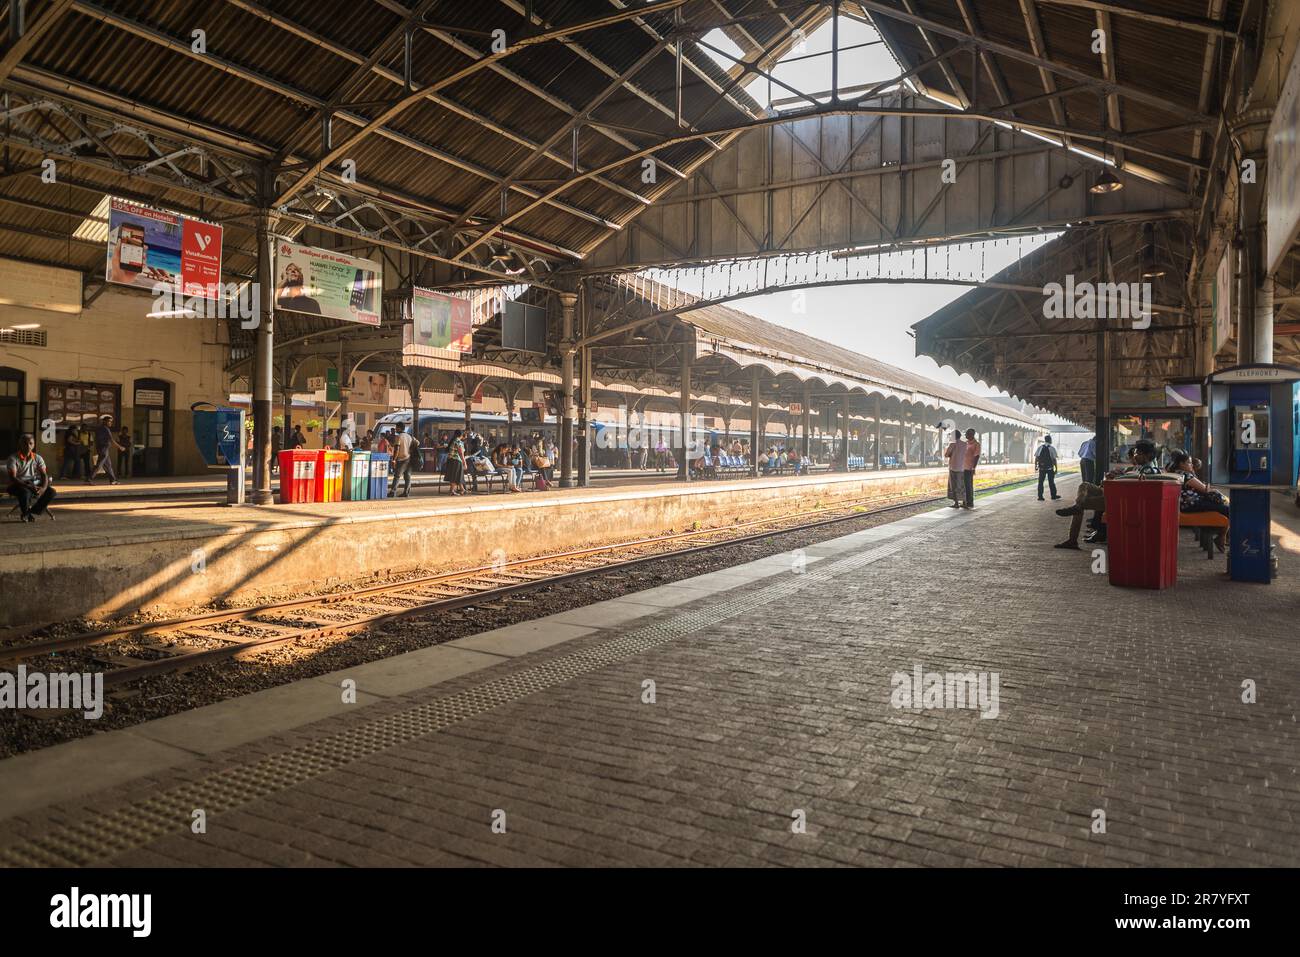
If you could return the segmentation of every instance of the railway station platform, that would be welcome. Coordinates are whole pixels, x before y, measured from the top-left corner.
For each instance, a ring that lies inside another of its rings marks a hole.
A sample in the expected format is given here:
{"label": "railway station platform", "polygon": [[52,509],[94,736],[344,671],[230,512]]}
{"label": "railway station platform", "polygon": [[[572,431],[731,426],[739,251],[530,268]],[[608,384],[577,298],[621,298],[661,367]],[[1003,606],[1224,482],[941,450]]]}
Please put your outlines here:
{"label": "railway station platform", "polygon": [[[58,521],[0,522],[0,574],[6,582],[6,599],[0,606],[0,628],[21,628],[78,617],[101,619],[142,611],[159,613],[216,602],[249,600],[417,568],[437,571],[664,533],[694,525],[723,525],[764,512],[870,497],[944,492],[948,472],[943,469],[911,469],[679,483],[668,477],[627,479],[621,484],[510,495],[497,492],[458,497],[417,488],[410,498],[317,504],[230,507],[198,504],[141,508],[98,501],[55,505]],[[993,484],[1027,475],[1030,466],[991,466],[980,471],[980,482]]]}
{"label": "railway station platform", "polygon": [[[214,477],[188,476],[145,478],[123,478],[115,486],[101,479],[90,486],[76,479],[62,480],[57,483],[60,504],[85,503],[119,506],[126,503],[169,504],[181,500],[203,499],[223,504],[227,490],[224,479],[214,473]],[[662,480],[665,474],[654,469],[592,469],[591,482],[600,485],[624,482],[633,479]],[[412,489],[431,491],[443,487],[438,474],[420,472],[412,474]],[[272,490],[278,492],[278,476],[273,476]],[[251,494],[252,485],[250,480],[245,486]]]}
{"label": "railway station platform", "polygon": [[[1300,865],[1300,748],[1295,733],[1294,611],[1300,592],[1300,521],[1278,503],[1282,575],[1272,586],[1233,584],[1185,538],[1176,587],[1158,592],[1112,588],[1090,554],[1053,550],[1064,522],[1027,487],[985,496],[971,513],[941,508],[785,554],[113,732],[0,761],[0,862],[11,865],[1034,865]],[[927,674],[972,673],[981,680],[966,707],[904,698]],[[340,703],[345,679],[356,681],[357,703]]]}

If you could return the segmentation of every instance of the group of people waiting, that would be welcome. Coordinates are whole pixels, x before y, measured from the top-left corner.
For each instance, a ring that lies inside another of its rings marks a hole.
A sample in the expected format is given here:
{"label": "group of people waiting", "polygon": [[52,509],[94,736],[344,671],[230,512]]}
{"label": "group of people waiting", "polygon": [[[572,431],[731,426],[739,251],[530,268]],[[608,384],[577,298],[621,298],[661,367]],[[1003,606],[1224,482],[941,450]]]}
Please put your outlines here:
{"label": "group of people waiting", "polygon": [[[1170,452],[1168,470],[1159,465],[1159,449],[1151,439],[1141,438],[1127,452],[1128,466],[1108,471],[1103,478],[1110,480],[1126,475],[1139,476],[1173,475],[1180,483],[1179,510],[1184,513],[1213,512],[1228,517],[1230,505],[1222,494],[1196,476],[1203,463],[1182,449]],[[1078,550],[1086,512],[1093,512],[1089,524],[1092,530],[1085,540],[1090,544],[1103,544],[1107,542],[1107,528],[1102,518],[1106,505],[1103,487],[1091,480],[1095,475],[1095,457],[1083,458],[1083,452],[1095,450],[1095,440],[1090,440],[1081,449],[1081,462],[1085,464],[1083,481],[1076,492],[1074,504],[1056,510],[1058,515],[1072,519],[1068,537],[1053,547],[1060,549]],[[1048,477],[1053,499],[1060,499],[1055,489],[1056,454],[1048,435],[1034,457],[1039,469],[1039,499],[1042,500],[1042,485],[1044,474]],[[1220,529],[1215,539],[1215,546],[1221,553],[1225,547],[1223,533]]]}
{"label": "group of people waiting", "polygon": [[[119,475],[129,478],[134,447],[130,430],[124,426],[115,430],[113,415],[100,416],[98,425],[92,429],[83,422],[71,424],[64,430],[63,459],[59,478],[64,479],[80,478],[86,484],[92,484],[101,473],[108,477],[110,484],[117,484]],[[118,465],[114,469],[115,458]]]}
{"label": "group of people waiting", "polygon": [[806,475],[813,463],[809,457],[803,455],[794,447],[787,449],[783,445],[771,446],[760,452],[757,463],[759,473],[765,475],[787,468],[792,469],[795,475]]}
{"label": "group of people waiting", "polygon": [[440,440],[439,448],[443,476],[453,494],[467,494],[466,482],[467,478],[474,492],[478,491],[479,478],[500,475],[504,478],[507,491],[513,493],[523,492],[524,474],[529,471],[535,472],[535,487],[542,491],[554,483],[553,468],[558,451],[555,445],[536,432],[525,441],[495,442],[495,437],[490,436],[486,439],[472,428],[463,431],[456,431],[446,440],[445,453]]}
{"label": "group of people waiting", "polygon": [[974,478],[976,469],[980,460],[982,449],[974,429],[968,429],[964,434],[959,430],[954,430],[949,444],[945,450],[944,456],[948,463],[949,472],[947,493],[951,501],[950,508],[974,509]]}

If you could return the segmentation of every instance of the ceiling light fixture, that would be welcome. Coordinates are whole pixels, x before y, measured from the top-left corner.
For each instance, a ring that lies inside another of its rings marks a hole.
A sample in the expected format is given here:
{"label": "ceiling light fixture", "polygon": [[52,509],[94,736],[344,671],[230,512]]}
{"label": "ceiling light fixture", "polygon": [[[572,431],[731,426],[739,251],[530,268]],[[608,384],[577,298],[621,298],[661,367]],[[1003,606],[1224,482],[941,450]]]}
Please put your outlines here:
{"label": "ceiling light fixture", "polygon": [[1108,168],[1100,174],[1095,183],[1090,188],[1090,192],[1096,194],[1104,194],[1114,192],[1123,188],[1124,185]]}

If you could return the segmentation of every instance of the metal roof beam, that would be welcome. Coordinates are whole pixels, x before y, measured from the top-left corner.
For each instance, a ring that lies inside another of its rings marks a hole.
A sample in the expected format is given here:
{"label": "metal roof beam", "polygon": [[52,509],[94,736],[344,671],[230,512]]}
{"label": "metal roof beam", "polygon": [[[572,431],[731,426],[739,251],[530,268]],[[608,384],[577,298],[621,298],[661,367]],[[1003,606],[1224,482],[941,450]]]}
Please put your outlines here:
{"label": "metal roof beam", "polygon": [[[21,61],[32,49],[36,44],[72,6],[73,0],[53,0],[39,20],[28,26],[13,40],[0,59],[0,83],[6,81]],[[10,27],[11,35],[17,31],[18,24],[11,22]],[[16,8],[11,6],[11,17]]]}
{"label": "metal roof beam", "polygon": [[[974,104],[957,77],[948,60],[944,58],[939,60],[938,64],[951,90],[962,108],[970,108]],[[929,31],[919,23],[913,21],[924,43],[932,58],[937,58],[941,52],[934,38]],[[911,0],[902,0],[903,6],[907,13],[916,16],[915,7]]]}
{"label": "metal roof beam", "polygon": [[[529,155],[516,163],[512,172],[498,179],[492,188],[480,194],[466,206],[465,210],[447,229],[453,231],[462,225],[484,205],[501,191],[510,189],[536,161],[540,155],[548,151],[570,133],[583,118],[588,115],[662,52],[667,44],[668,40],[660,40],[589,101],[579,115],[571,118],[543,142],[535,147]],[[468,251],[467,247],[456,258]]]}
{"label": "metal roof beam", "polygon": [[357,144],[432,92],[437,92],[463,80],[496,62],[531,46],[553,41],[614,24],[646,12],[677,8],[688,0],[656,0],[634,14],[625,12],[595,16],[569,25],[546,29],[523,37],[499,52],[493,52],[402,97],[385,108],[359,131],[328,151],[311,164],[274,198],[270,205],[276,207],[281,206],[309,184],[315,177],[354,148]]}
{"label": "metal roof beam", "polygon": [[1051,5],[1075,7],[1128,17],[1151,23],[1197,31],[1216,37],[1238,38],[1238,33],[1226,27],[1219,19],[1169,15],[1137,8],[1130,5],[1098,0],[1038,0],[1038,2]]}
{"label": "metal roof beam", "polygon": [[[368,63],[363,55],[325,37],[251,0],[227,0],[225,1],[292,34],[355,64]],[[431,92],[428,96],[429,101],[452,111],[526,148],[537,149],[537,142],[505,126],[450,97]],[[494,64],[491,70],[524,89],[540,96],[549,104],[573,116],[578,113],[575,109],[527,82],[499,64]],[[431,27],[425,27],[425,32],[467,55],[478,56],[477,52],[449,34]],[[642,196],[620,184],[600,177],[596,182],[635,201],[648,202]],[[404,78],[394,70],[376,63],[371,68],[373,73],[399,86],[404,86]],[[544,155],[548,159],[567,168],[571,166],[570,159],[554,151],[547,151]],[[635,145],[622,137],[610,136],[611,140],[627,148]]]}
{"label": "metal roof beam", "polygon": [[[691,57],[687,56],[683,50],[682,65],[694,74],[709,87],[722,96],[736,109],[744,115],[754,118],[758,116],[749,105],[731,95],[703,70],[696,65]],[[643,8],[638,8],[632,20],[655,41],[667,39],[645,21],[642,15],[647,11]],[[632,8],[626,0],[608,0],[612,5],[623,11],[628,11]],[[670,41],[666,52],[676,56],[679,44]],[[520,6],[516,0],[501,0],[514,7]],[[668,114],[676,121],[675,111],[669,109]]]}
{"label": "metal roof beam", "polygon": [[[75,0],[78,11],[95,17],[105,23],[213,68],[259,86],[268,91],[319,110],[326,110],[359,128],[367,127],[368,119],[317,97],[209,52],[202,54],[195,53],[190,43],[172,37],[148,25],[81,0]],[[398,144],[485,179],[497,181],[498,175],[452,153],[384,126],[375,130],[376,134]],[[618,225],[594,213],[567,203],[555,205],[560,211],[596,224],[609,231],[620,229]],[[276,161],[284,162],[296,133],[280,147]],[[536,191],[521,186],[514,188],[531,199],[539,195]],[[308,30],[296,31],[303,39],[312,40]],[[238,0],[229,0],[251,12],[258,12],[249,8]]]}
{"label": "metal roof beam", "polygon": [[987,38],[976,37],[969,32],[871,0],[855,0],[866,10],[896,20],[904,21],[938,34],[961,40],[967,40],[982,49],[1046,69],[1054,73],[1108,91],[1113,88],[1115,92],[1134,100],[1195,121],[1214,122],[1212,118],[1186,106],[1156,95],[1144,89],[1122,84],[1109,84],[1106,80],[1066,64],[1027,52],[1015,46]]}
{"label": "metal roof beam", "polygon": [[[135,183],[148,183],[162,190],[181,192],[234,207],[244,215],[256,211],[256,204],[243,196],[230,194],[213,188],[196,175],[163,166],[141,172],[130,164],[135,157],[89,155],[81,149],[71,149],[67,145],[36,137],[25,139],[18,130],[0,131],[0,141],[40,154],[62,156],[66,162],[104,171],[126,178]],[[347,236],[406,251],[446,265],[492,276],[498,280],[509,281],[513,278],[501,272],[467,263],[456,262],[424,248],[417,242],[395,230],[392,237],[384,237],[377,231],[347,229],[329,221],[318,210],[298,211],[288,210],[282,216],[338,235]],[[146,133],[117,123],[113,131],[118,135],[129,133],[146,142]],[[398,207],[393,210],[413,224],[419,224],[419,218],[412,209]],[[366,204],[383,204],[386,200],[361,193],[359,198]],[[350,195],[349,189],[330,185],[331,193]],[[557,256],[574,258],[576,253],[559,249]],[[102,187],[102,192],[113,193],[113,186]],[[170,177],[164,173],[167,169],[172,170]],[[227,222],[238,217],[226,217]]]}
{"label": "metal roof beam", "polygon": [[[839,115],[900,116],[934,117],[981,121],[991,121],[998,118],[970,110],[946,110],[903,107],[868,106],[856,104],[833,104],[815,109],[768,117],[749,123],[725,128],[676,135],[627,155],[586,173],[571,177],[548,192],[544,196],[505,216],[481,232],[465,251],[474,248],[486,241],[497,231],[511,224],[549,200],[595,175],[613,170],[672,146],[704,138],[742,132],[747,130],[792,123],[814,116]],[[1143,146],[1135,136],[1124,136],[1122,142],[1137,151],[1192,167],[1203,168],[1203,164],[1188,158]],[[1065,132],[1046,124],[1019,122],[1020,127],[1059,134]],[[1093,133],[1075,133],[1099,140],[1119,140],[1106,134],[1106,130]]]}

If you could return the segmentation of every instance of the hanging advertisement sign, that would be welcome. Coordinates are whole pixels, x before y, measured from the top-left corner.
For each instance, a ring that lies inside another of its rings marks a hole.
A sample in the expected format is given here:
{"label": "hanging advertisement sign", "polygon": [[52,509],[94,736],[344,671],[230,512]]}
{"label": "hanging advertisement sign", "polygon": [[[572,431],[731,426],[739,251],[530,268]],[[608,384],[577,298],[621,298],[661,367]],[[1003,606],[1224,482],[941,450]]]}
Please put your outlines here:
{"label": "hanging advertisement sign", "polygon": [[1232,250],[1230,246],[1225,252],[1218,266],[1213,283],[1214,346],[1212,350],[1216,353],[1233,336],[1232,319],[1232,295],[1233,291]]}
{"label": "hanging advertisement sign", "polygon": [[215,299],[220,298],[223,227],[125,200],[110,199],[106,276],[107,282],[152,290],[157,284],[162,283],[181,289],[185,296]]}
{"label": "hanging advertisement sign", "polygon": [[276,247],[276,308],[378,327],[381,318],[379,308],[382,285],[382,268],[379,263],[327,250],[280,241]]}
{"label": "hanging advertisement sign", "polygon": [[412,320],[412,344],[426,347],[444,349],[462,353],[472,351],[472,306],[468,299],[418,287],[412,289],[410,309]]}
{"label": "hanging advertisement sign", "polygon": [[1266,186],[1267,190],[1267,246],[1266,263],[1270,274],[1278,270],[1300,231],[1300,56],[1293,58],[1288,76],[1277,103],[1268,133]]}

